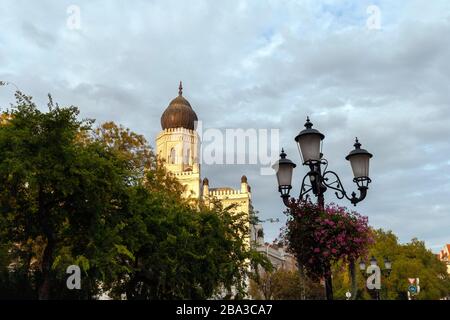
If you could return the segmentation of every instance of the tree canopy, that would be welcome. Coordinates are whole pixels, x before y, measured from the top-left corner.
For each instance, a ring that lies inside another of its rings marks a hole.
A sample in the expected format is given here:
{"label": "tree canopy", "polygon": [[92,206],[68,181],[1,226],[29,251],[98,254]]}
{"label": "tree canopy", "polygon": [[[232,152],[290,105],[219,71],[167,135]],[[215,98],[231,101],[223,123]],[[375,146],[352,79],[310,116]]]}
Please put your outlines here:
{"label": "tree canopy", "polygon": [[[408,278],[420,278],[420,293],[415,297],[420,300],[439,299],[444,298],[450,294],[450,278],[447,273],[445,263],[441,262],[430,250],[426,248],[424,242],[417,239],[413,239],[409,242],[405,244],[400,244],[397,237],[390,231],[386,231],[379,229],[374,231],[374,244],[370,246],[366,259],[374,256],[377,260],[379,265],[383,270],[383,258],[388,257],[392,262],[392,270],[389,277],[382,277],[381,299],[398,299],[403,300],[407,299]],[[340,264],[335,266],[335,277],[336,297],[344,299],[345,293],[350,287],[350,281],[345,265]],[[365,288],[365,277],[358,273],[358,299],[371,299]]]}
{"label": "tree canopy", "polygon": [[270,272],[265,272],[262,274],[259,282],[251,282],[250,286],[252,297],[257,299],[278,300],[324,300],[324,295],[323,286],[319,283],[310,279],[310,278],[303,276],[296,270],[277,269]]}

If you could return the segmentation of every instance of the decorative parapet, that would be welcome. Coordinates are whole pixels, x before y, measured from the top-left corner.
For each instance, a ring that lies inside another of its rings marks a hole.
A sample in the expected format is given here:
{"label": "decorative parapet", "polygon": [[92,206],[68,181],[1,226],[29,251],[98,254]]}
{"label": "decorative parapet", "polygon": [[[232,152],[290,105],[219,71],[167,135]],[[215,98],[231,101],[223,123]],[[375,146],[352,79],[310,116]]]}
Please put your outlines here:
{"label": "decorative parapet", "polygon": [[165,134],[168,133],[179,133],[194,134],[195,132],[195,130],[192,130],[184,128],[165,128],[167,129],[162,130],[159,135]]}
{"label": "decorative parapet", "polygon": [[197,138],[198,141],[198,136],[197,132],[189,129],[181,128],[170,128],[164,130],[159,133],[156,139],[156,140],[158,144],[158,141],[162,142],[171,141],[182,141],[191,143],[195,143]]}
{"label": "decorative parapet", "polygon": [[198,172],[188,171],[184,171],[182,172],[172,172],[170,173],[174,175],[175,176],[187,176],[196,175],[194,174],[198,175]]}
{"label": "decorative parapet", "polygon": [[210,190],[209,193],[210,196],[230,195],[235,195],[242,194],[240,190],[228,189],[223,189],[221,190]]}

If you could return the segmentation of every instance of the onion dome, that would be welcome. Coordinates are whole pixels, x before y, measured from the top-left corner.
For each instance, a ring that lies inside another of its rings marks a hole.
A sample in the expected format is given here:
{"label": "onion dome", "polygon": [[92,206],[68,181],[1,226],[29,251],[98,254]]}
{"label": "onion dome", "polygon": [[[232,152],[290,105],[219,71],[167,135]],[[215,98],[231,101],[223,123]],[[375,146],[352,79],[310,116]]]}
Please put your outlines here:
{"label": "onion dome", "polygon": [[196,129],[195,128],[195,123],[198,119],[196,114],[192,108],[190,104],[182,95],[182,83],[180,80],[179,91],[179,96],[172,100],[169,105],[164,112],[161,117],[161,123],[162,129],[177,128],[184,128],[192,130]]}

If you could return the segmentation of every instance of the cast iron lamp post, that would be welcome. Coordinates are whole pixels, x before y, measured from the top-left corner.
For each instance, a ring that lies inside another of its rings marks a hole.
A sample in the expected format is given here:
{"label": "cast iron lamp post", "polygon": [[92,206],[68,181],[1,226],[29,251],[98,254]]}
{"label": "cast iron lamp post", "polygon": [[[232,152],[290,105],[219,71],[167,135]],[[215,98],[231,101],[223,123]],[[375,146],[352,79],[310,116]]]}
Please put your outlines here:
{"label": "cast iron lamp post", "polygon": [[[328,162],[323,156],[322,151],[322,142],[326,136],[314,128],[308,116],[304,128],[295,138],[302,160],[302,164],[310,169],[303,178],[300,191],[299,200],[305,201],[310,197],[308,193],[312,192],[317,198],[319,207],[324,208],[324,194],[328,188],[334,190],[337,198],[340,199],[346,198],[354,205],[366,198],[368,188],[368,184],[372,181],[369,177],[369,161],[372,156],[367,150],[362,149],[357,137],[354,145],[355,149],[346,156],[346,160],[350,161],[354,177],[353,181],[358,186],[359,196],[354,192],[349,196],[345,190],[338,175],[333,171],[327,170]],[[278,187],[282,199],[284,204],[289,208],[290,202],[290,192],[292,188],[292,180],[293,170],[297,165],[287,158],[283,149],[280,155],[280,159],[275,163],[273,167],[277,173]],[[326,296],[329,301],[333,298],[331,275],[325,279]]]}
{"label": "cast iron lamp post", "polygon": [[377,264],[376,258],[373,255],[370,261],[370,265],[366,268],[366,263],[362,260],[360,261],[359,266],[361,272],[364,277],[368,275],[366,282],[366,286],[369,291],[372,292],[376,300],[380,300],[381,282],[381,275],[387,276],[388,278],[392,270],[392,262],[388,258],[384,258],[384,268],[382,271]]}
{"label": "cast iron lamp post", "polygon": [[[350,152],[345,159],[350,161],[354,177],[353,181],[357,186],[359,192],[359,196],[354,192],[349,196],[345,190],[338,175],[331,170],[327,170],[328,162],[323,156],[321,152],[322,146],[322,142],[325,136],[317,130],[312,128],[313,125],[308,117],[304,129],[295,137],[303,165],[309,167],[309,172],[303,177],[299,196],[300,200],[305,200],[309,197],[308,193],[311,192],[317,197],[319,206],[324,207],[324,194],[328,188],[333,189],[338,199],[346,198],[355,205],[366,198],[368,188],[368,184],[372,181],[369,177],[369,161],[372,156],[367,150],[362,149],[357,137],[354,145],[355,149]],[[289,201],[293,171],[296,166],[292,161],[286,158],[286,153],[282,150],[279,161],[272,167],[277,171],[277,176],[279,191],[285,205],[289,207]]]}

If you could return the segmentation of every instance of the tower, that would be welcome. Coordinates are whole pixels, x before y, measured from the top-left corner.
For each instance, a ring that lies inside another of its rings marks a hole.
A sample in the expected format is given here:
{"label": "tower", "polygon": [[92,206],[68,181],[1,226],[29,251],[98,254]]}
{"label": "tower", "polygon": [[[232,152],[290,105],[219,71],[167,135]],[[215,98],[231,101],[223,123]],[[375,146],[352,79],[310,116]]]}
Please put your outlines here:
{"label": "tower", "polygon": [[200,175],[199,152],[198,134],[195,130],[197,117],[189,102],[183,96],[183,91],[182,82],[180,82],[178,96],[171,101],[161,116],[161,122],[162,130],[158,135],[156,139],[156,151],[158,156],[165,161],[166,169],[177,177],[180,182],[186,187],[184,197],[200,198]]}
{"label": "tower", "polygon": [[[251,188],[244,174],[241,178],[240,188],[236,189],[228,187],[213,187],[209,180],[205,177],[201,182],[201,169],[199,161],[200,141],[197,133],[195,130],[198,119],[196,114],[190,104],[183,96],[183,88],[180,81],[178,96],[171,101],[161,116],[161,122],[162,130],[158,135],[156,139],[156,151],[159,158],[164,160],[166,169],[176,177],[185,187],[184,197],[193,199],[202,200],[210,204],[209,200],[212,198],[219,200],[224,207],[235,205],[234,211],[245,213],[246,217],[244,222],[249,227],[249,216],[253,208],[251,200]],[[250,234],[244,236],[248,239],[247,243],[250,244]]]}

